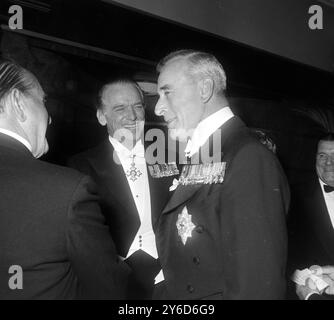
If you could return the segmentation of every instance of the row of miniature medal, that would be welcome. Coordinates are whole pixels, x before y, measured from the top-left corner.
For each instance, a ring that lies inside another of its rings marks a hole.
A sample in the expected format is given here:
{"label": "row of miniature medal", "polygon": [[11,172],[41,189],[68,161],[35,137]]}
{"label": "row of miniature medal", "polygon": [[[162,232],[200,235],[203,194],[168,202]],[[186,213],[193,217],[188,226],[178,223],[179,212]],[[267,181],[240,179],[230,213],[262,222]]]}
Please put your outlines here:
{"label": "row of miniature medal", "polygon": [[[177,181],[177,185],[206,184],[214,184],[223,182],[226,168],[226,162],[218,162],[216,163],[195,164],[189,165],[184,165],[180,177]],[[150,173],[153,178],[160,178],[178,175],[179,171],[177,166],[175,162],[171,162],[173,163],[156,164],[148,166]],[[129,178],[133,181],[137,179],[142,173],[135,167],[134,158],[133,156],[130,170],[126,173]]]}
{"label": "row of miniature medal", "polygon": [[[216,163],[208,163],[202,164],[184,165],[179,179],[174,179],[173,184],[170,191],[175,190],[178,185],[207,184],[214,184],[223,182],[226,168],[226,162],[218,162]],[[160,178],[177,175],[180,173],[175,162],[167,164],[157,164],[148,166],[150,173],[153,178]]]}

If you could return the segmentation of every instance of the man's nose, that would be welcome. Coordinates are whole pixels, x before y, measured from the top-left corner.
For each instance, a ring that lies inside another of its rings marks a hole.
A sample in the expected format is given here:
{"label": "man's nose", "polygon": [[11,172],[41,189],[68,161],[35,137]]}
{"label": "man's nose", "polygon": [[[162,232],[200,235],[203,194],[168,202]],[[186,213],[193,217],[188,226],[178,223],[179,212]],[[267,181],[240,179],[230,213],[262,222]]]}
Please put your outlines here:
{"label": "man's nose", "polygon": [[333,161],[332,157],[328,157],[326,160],[326,165],[333,165]]}
{"label": "man's nose", "polygon": [[162,104],[161,99],[160,97],[156,104],[155,109],[155,114],[158,116],[163,116],[166,110],[165,106]]}
{"label": "man's nose", "polygon": [[136,120],[137,116],[135,109],[135,107],[134,106],[130,106],[128,109],[127,119],[128,117],[128,119],[133,121]]}

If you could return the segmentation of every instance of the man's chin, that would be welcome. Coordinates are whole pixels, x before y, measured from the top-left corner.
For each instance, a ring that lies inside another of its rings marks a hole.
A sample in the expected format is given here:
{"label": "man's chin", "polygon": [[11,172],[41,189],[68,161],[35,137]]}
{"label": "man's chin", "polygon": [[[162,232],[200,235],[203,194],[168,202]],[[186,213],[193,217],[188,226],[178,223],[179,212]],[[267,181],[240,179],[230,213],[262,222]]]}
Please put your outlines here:
{"label": "man's chin", "polygon": [[328,177],[330,178],[323,179],[324,183],[330,186],[334,187],[334,177]]}
{"label": "man's chin", "polygon": [[142,136],[144,132],[143,127],[132,127],[134,128],[128,127],[123,127],[116,130],[116,131],[111,134],[109,132],[109,135],[122,143],[122,142],[126,140],[129,141],[138,141]]}
{"label": "man's chin", "polygon": [[190,136],[188,131],[184,129],[175,128],[172,128],[168,129],[168,132],[172,140],[178,140],[182,142],[186,142]]}
{"label": "man's chin", "polygon": [[318,173],[318,175],[323,182],[328,185],[333,186],[334,186],[334,172],[329,171],[325,172],[327,171],[320,172],[320,174],[319,175],[319,171],[317,171]]}
{"label": "man's chin", "polygon": [[136,129],[130,132],[132,132],[132,139],[135,143],[142,138],[144,139],[144,135],[143,137],[144,131],[142,130],[138,130]]}
{"label": "man's chin", "polygon": [[49,146],[47,142],[46,143],[44,149],[43,155],[44,154],[46,154],[49,150]]}
{"label": "man's chin", "polygon": [[41,157],[49,151],[49,147],[47,141],[46,141],[43,147],[40,148],[34,152],[33,151],[33,155],[36,159]]}

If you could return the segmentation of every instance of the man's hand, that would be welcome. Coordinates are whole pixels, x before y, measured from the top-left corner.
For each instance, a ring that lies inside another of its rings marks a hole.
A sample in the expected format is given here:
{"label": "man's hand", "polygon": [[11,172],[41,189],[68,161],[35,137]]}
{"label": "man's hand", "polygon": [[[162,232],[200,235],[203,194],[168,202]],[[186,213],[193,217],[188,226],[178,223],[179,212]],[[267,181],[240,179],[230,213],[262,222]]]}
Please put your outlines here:
{"label": "man's hand", "polygon": [[316,284],[309,277],[306,281],[306,283],[303,287],[303,285],[297,285],[296,288],[296,293],[301,300],[305,300],[307,298],[312,294],[320,294],[325,293],[329,295],[334,295],[334,266],[325,266],[321,267],[317,266],[313,266],[309,268],[314,271],[317,275],[317,276],[322,278],[329,286],[320,292],[317,289]]}
{"label": "man's hand", "polygon": [[317,289],[315,284],[311,279],[307,279],[305,285],[296,285],[296,293],[298,296],[300,300],[304,300],[310,296],[312,294],[320,294],[320,293]]}
{"label": "man's hand", "polygon": [[334,295],[334,266],[323,266],[322,269],[322,278],[330,285],[324,291],[325,293],[330,295]]}

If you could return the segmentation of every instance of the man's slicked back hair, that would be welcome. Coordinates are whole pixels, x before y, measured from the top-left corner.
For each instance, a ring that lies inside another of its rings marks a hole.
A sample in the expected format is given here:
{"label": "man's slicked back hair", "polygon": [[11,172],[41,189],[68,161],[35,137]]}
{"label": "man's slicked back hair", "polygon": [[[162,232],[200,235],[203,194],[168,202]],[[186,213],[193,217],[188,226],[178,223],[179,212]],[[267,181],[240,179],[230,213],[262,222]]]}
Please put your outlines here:
{"label": "man's slicked back hair", "polygon": [[36,87],[38,83],[34,76],[28,71],[16,63],[6,60],[0,60],[0,106],[2,104],[10,92],[14,89],[18,89],[21,93],[26,94],[32,89]]}
{"label": "man's slicked back hair", "polygon": [[97,97],[95,104],[97,110],[102,109],[103,107],[103,103],[102,99],[104,91],[109,87],[115,85],[133,85],[138,91],[140,95],[142,103],[144,104],[144,94],[137,82],[130,78],[126,77],[117,77],[119,78],[115,78],[108,81],[102,86],[98,92]]}

